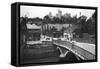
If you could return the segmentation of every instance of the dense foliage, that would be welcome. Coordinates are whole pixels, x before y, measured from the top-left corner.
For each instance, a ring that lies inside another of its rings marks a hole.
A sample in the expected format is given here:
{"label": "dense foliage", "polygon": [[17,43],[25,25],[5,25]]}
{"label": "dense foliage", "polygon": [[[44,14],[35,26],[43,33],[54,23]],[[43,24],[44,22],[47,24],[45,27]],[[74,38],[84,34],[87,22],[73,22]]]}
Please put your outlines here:
{"label": "dense foliage", "polygon": [[[21,25],[21,30],[24,31],[26,30],[26,25],[30,20],[31,23],[35,23],[34,22],[38,25],[49,24],[74,24],[78,26],[80,28],[78,29],[77,29],[73,32],[77,33],[78,31],[78,35],[80,33],[84,33],[95,34],[95,19],[96,21],[95,16],[95,12],[88,20],[87,17],[83,15],[78,18],[77,17],[76,15],[72,17],[70,16],[64,17],[66,16],[61,16],[61,18],[59,18],[55,16],[52,18],[51,19],[48,15],[44,16],[44,18],[43,19],[38,17],[36,18],[35,18],[21,17],[20,21],[21,19],[20,23],[21,21],[20,25],[21,23],[20,27]],[[51,29],[52,31],[57,29],[54,28]],[[63,32],[63,29],[62,30]]]}

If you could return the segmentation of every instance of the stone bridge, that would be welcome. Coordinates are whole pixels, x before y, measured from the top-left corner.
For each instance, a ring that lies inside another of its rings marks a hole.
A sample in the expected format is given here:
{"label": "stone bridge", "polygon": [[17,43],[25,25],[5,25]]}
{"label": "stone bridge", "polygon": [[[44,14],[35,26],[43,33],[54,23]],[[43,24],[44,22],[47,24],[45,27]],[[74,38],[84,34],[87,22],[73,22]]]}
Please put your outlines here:
{"label": "stone bridge", "polygon": [[76,55],[77,56],[84,60],[95,60],[95,45],[93,44],[84,43],[76,42],[73,43],[69,41],[60,41],[62,40],[59,41],[57,40],[52,42],[54,43],[52,44],[57,45],[57,47],[60,51],[61,52],[60,57],[65,57],[68,52],[70,51]]}

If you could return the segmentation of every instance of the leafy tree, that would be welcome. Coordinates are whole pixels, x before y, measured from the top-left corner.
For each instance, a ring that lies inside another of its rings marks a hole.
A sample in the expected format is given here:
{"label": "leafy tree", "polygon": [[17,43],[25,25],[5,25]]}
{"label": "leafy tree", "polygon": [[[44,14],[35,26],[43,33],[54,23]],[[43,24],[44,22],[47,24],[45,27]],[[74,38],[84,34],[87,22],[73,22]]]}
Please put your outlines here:
{"label": "leafy tree", "polygon": [[47,14],[46,17],[45,15],[43,19],[44,23],[50,23],[51,21],[51,20]]}
{"label": "leafy tree", "polygon": [[59,31],[63,32],[67,29],[65,27],[61,27],[63,28]]}
{"label": "leafy tree", "polygon": [[26,25],[28,18],[23,17],[21,18],[22,20],[20,24],[20,27],[21,33],[25,33],[27,29]]}
{"label": "leafy tree", "polygon": [[75,24],[77,24],[78,19],[76,14],[75,16],[72,17],[71,20],[72,18],[72,23]]}
{"label": "leafy tree", "polygon": [[95,34],[95,12],[91,18],[90,16],[90,20],[89,18],[86,23],[87,23],[87,29],[89,34]]}
{"label": "leafy tree", "polygon": [[56,32],[57,30],[58,29],[54,27],[51,29],[52,32]]}

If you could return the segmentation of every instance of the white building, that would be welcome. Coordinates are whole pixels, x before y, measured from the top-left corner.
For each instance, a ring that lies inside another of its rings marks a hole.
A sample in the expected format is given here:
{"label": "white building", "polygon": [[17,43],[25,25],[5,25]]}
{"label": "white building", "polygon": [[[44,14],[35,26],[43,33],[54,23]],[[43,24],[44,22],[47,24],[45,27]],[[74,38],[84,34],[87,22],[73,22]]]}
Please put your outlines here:
{"label": "white building", "polygon": [[63,34],[63,37],[65,40],[72,41],[73,37],[73,30],[72,25],[69,25],[69,27],[67,27]]}

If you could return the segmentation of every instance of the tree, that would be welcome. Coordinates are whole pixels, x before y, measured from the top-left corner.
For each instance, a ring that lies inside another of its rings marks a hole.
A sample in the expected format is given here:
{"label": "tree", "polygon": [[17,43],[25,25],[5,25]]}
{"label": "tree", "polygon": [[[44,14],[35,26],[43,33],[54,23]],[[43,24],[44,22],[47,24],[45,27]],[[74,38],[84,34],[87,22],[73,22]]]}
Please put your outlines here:
{"label": "tree", "polygon": [[44,23],[50,23],[51,21],[51,20],[47,14],[46,17],[45,15],[43,19]]}
{"label": "tree", "polygon": [[57,30],[58,29],[54,27],[51,29],[52,32],[56,32]]}
{"label": "tree", "polygon": [[53,20],[53,24],[61,22],[60,21],[60,19],[58,17],[54,17]]}
{"label": "tree", "polygon": [[28,18],[22,17],[22,22],[21,20],[20,27],[21,33],[25,33],[27,29],[26,25]]}
{"label": "tree", "polygon": [[27,20],[29,18],[25,17],[21,17],[20,20],[21,18],[20,27],[20,37],[21,35],[20,41],[22,45],[20,46],[25,46],[22,44],[26,44],[23,42],[26,42],[25,37],[26,32],[27,28],[26,26]]}
{"label": "tree", "polygon": [[86,21],[87,17],[85,16],[80,16],[78,19],[77,24],[82,32],[80,33],[84,33],[87,32],[87,26]]}
{"label": "tree", "polygon": [[76,29],[72,32],[75,33],[75,37],[76,35],[80,35],[79,36],[81,39],[83,35],[82,36],[82,32],[81,29]]}
{"label": "tree", "polygon": [[86,23],[87,23],[87,27],[89,35],[90,34],[95,34],[95,12],[92,16],[91,18],[90,16],[90,20],[89,18]]}
{"label": "tree", "polygon": [[77,24],[78,19],[77,16],[78,15],[76,15],[72,17],[72,22],[73,24]]}
{"label": "tree", "polygon": [[63,28],[59,31],[63,32],[67,29],[65,27],[61,27]]}

